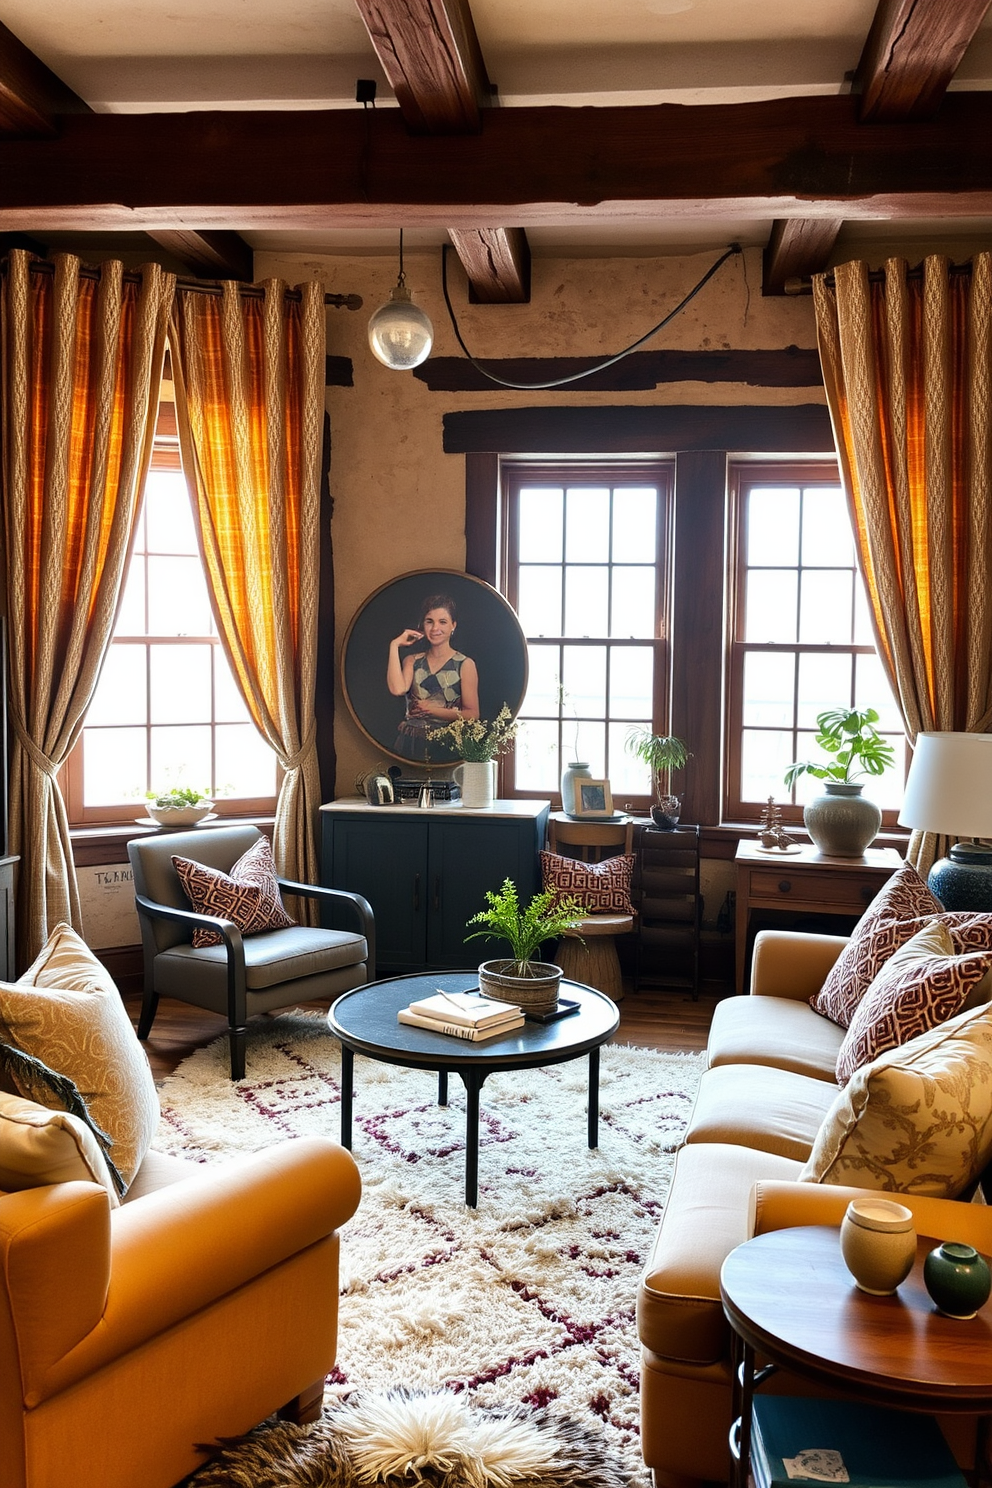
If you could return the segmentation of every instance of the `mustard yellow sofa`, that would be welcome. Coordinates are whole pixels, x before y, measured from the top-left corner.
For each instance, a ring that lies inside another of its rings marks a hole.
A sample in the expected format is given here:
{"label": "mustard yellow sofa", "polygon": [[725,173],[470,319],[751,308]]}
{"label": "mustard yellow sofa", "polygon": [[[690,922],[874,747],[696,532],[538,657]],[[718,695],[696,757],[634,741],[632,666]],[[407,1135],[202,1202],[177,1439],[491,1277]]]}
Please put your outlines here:
{"label": "mustard yellow sofa", "polygon": [[[726,1255],[754,1234],[795,1225],[839,1224],[849,1201],[863,1190],[797,1181],[823,1119],[838,1094],[834,1067],[844,1032],[808,1006],[846,942],[843,938],[767,931],[756,938],[750,995],[723,1000],[716,1008],[708,1044],[708,1063],[676,1166],[663,1218],[640,1284],[637,1309],[641,1354],[641,1420],[643,1456],[657,1483],[676,1488],[704,1480],[727,1482],[731,1383],[729,1330],[719,1298],[719,1274]],[[900,1200],[914,1212],[918,1233],[967,1241],[986,1254],[992,1253],[992,1209],[979,1204],[900,1194]],[[783,1372],[769,1387],[784,1393],[801,1393],[808,1388]],[[962,1436],[960,1451],[966,1452],[971,1425]]]}
{"label": "mustard yellow sofa", "polygon": [[0,1194],[0,1488],[168,1488],[206,1460],[196,1444],[242,1433],[283,1406],[293,1418],[312,1419],[335,1355],[338,1289],[338,1231],[360,1202],[360,1180],[351,1155],[326,1138],[313,1137],[278,1144],[259,1153],[207,1168],[149,1151],[121,1207],[111,1209],[106,1190],[96,1183],[72,1181]]}

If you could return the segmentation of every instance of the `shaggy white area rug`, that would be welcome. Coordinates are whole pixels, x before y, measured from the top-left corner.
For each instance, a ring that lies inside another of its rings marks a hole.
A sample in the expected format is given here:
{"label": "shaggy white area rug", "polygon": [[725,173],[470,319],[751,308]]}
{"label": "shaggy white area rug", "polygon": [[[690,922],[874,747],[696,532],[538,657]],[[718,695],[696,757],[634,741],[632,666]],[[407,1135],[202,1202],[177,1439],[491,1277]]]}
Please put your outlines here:
{"label": "shaggy white area rug", "polygon": [[[586,1147],[587,1059],[545,1069],[493,1075],[481,1096],[479,1207],[464,1206],[464,1088],[452,1075],[448,1108],[438,1108],[436,1076],[356,1059],[353,1151],[364,1181],[361,1206],[342,1232],[338,1363],[331,1382],[342,1392],[448,1391],[485,1410],[532,1410],[551,1422],[573,1420],[602,1441],[603,1453],[632,1485],[648,1484],[639,1449],[638,1395],[639,1353],[634,1316],[637,1285],[667,1194],[674,1154],[688,1117],[704,1058],[608,1045],[601,1050],[600,1148]],[[163,1116],[155,1147],[208,1163],[297,1134],[339,1135],[340,1050],[320,1014],[290,1013],[250,1025],[245,1081],[230,1082],[226,1037],[190,1057],[160,1087]],[[311,1482],[306,1476],[271,1482]]]}

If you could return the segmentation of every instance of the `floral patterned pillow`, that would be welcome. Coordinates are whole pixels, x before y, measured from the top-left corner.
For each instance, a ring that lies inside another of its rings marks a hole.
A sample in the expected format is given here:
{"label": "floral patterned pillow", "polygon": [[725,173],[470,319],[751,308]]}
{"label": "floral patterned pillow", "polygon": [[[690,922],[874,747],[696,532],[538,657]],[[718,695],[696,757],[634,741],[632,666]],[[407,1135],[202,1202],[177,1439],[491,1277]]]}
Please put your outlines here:
{"label": "floral patterned pillow", "polygon": [[588,863],[542,850],[541,857],[544,889],[555,891],[554,905],[571,895],[592,913],[633,914],[630,897],[631,877],[635,859],[633,855],[619,855],[597,863]]}
{"label": "floral patterned pillow", "polygon": [[855,1010],[837,1060],[837,1079],[844,1085],[857,1070],[891,1048],[897,1048],[959,1013],[970,990],[982,980],[992,963],[992,950],[978,950],[955,956],[950,930],[935,918],[894,953],[877,974]]}
{"label": "floral patterned pillow", "polygon": [[881,968],[893,953],[919,930],[926,921],[941,913],[943,908],[911,864],[903,864],[884,885],[869,905],[819,992],[810,1000],[813,1009],[841,1027],[847,1028],[856,1007]]}
{"label": "floral patterned pillow", "polygon": [[[195,911],[233,921],[245,935],[289,927],[295,923],[286,913],[281,898],[269,840],[262,836],[234,864],[229,874],[176,855],[172,860],[183,888]],[[223,943],[219,932],[198,927],[193,933],[192,945],[196,948]]]}

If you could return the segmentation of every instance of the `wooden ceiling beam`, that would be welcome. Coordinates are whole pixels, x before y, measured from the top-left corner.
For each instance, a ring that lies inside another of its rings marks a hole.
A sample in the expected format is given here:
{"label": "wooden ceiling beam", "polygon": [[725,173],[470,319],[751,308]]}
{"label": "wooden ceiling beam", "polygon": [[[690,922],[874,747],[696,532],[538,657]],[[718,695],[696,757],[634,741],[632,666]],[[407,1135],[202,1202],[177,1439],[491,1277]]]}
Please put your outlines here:
{"label": "wooden ceiling beam", "polygon": [[90,112],[89,106],[65,84],[7,28],[0,23],[0,134],[29,135],[53,135],[56,130],[56,115]]}
{"label": "wooden ceiling beam", "polygon": [[253,277],[253,250],[238,233],[229,230],[159,229],[148,229],[148,234],[158,245],[187,266],[195,275],[208,278],[231,279],[250,282]]}
{"label": "wooden ceiling beam", "polygon": [[763,257],[762,294],[768,296],[777,296],[793,292],[791,285],[794,281],[808,278],[826,268],[841,226],[840,218],[793,218],[775,220]]}
{"label": "wooden ceiling beam", "polygon": [[861,127],[852,96],[798,97],[735,105],[489,109],[481,135],[410,137],[396,109],[367,114],[348,111],[65,116],[59,135],[49,139],[0,139],[0,229],[40,233],[46,230],[279,229],[433,225],[471,230],[512,221],[522,226],[706,216],[867,218],[954,217],[992,214],[992,93],[950,93],[935,121]]}
{"label": "wooden ceiling beam", "polygon": [[860,118],[865,123],[931,119],[940,106],[950,82],[989,7],[990,0],[879,0],[854,80],[854,90],[860,94]]}
{"label": "wooden ceiling beam", "polygon": [[471,230],[449,229],[449,236],[469,281],[470,302],[483,304],[510,303],[527,303],[530,299],[531,256],[526,234],[522,228],[484,228]]}
{"label": "wooden ceiling beam", "polygon": [[474,134],[481,129],[481,111],[491,100],[491,89],[468,0],[355,0],[379,60],[396,97],[404,122],[413,133]]}

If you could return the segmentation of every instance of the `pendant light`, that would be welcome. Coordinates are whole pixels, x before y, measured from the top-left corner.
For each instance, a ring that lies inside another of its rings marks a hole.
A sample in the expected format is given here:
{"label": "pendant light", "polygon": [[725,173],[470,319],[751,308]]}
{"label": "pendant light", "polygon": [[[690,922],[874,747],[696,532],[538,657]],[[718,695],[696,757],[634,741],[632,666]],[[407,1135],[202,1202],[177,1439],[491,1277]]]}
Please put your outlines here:
{"label": "pendant light", "polygon": [[403,229],[399,236],[399,272],[397,286],[391,291],[390,300],[374,313],[369,322],[368,333],[370,347],[379,361],[392,370],[410,370],[418,366],[429,356],[433,342],[433,326],[427,314],[413,302],[406,284],[403,263]]}

